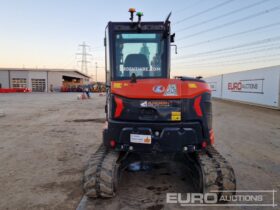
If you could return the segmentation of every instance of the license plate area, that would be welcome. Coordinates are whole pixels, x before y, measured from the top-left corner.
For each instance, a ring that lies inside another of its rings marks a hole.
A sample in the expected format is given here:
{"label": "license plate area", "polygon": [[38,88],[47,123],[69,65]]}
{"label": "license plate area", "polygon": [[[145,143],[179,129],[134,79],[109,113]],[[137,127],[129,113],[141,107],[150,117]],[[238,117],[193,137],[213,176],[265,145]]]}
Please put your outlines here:
{"label": "license plate area", "polygon": [[150,144],[152,143],[152,139],[151,135],[139,134],[130,134],[130,141],[131,143],[146,144]]}

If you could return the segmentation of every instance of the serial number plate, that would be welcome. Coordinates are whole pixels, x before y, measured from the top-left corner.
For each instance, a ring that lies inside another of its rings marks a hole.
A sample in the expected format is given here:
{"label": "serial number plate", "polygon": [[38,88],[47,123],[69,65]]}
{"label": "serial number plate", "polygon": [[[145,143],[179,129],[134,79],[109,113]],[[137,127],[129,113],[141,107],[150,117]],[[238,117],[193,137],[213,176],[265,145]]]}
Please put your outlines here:
{"label": "serial number plate", "polygon": [[152,141],[151,136],[151,135],[134,134],[133,134],[130,134],[130,142],[133,143],[147,144],[151,144]]}

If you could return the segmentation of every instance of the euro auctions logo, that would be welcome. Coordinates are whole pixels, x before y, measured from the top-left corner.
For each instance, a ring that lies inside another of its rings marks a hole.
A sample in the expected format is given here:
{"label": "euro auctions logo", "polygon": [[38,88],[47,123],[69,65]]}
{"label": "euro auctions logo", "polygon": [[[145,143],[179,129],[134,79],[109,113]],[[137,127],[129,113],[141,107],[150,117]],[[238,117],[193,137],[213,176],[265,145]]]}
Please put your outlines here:
{"label": "euro auctions logo", "polygon": [[240,82],[235,82],[231,83],[228,83],[228,90],[237,91],[241,91],[242,89],[242,83]]}
{"label": "euro auctions logo", "polygon": [[[202,194],[204,193],[166,193],[166,203],[171,204],[178,204],[181,206],[231,206],[229,207],[238,206],[246,206],[255,207],[259,206],[264,207],[276,207],[277,205],[275,202],[275,196],[277,191],[273,190],[251,190],[253,191],[245,190],[238,190],[234,192],[237,194],[233,194],[234,191],[212,191],[208,193]],[[220,197],[218,195],[221,193]]]}
{"label": "euro auctions logo", "polygon": [[218,203],[218,197],[216,193],[208,193],[204,194],[200,193],[184,193],[186,194],[178,193],[167,193],[166,202],[169,203],[178,203],[182,205],[182,206],[186,204],[203,204],[201,203],[208,204],[214,204]]}
{"label": "euro auctions logo", "polygon": [[252,79],[248,80],[241,80],[232,82],[228,82],[227,89],[232,92],[237,92],[250,93],[254,93],[263,94],[263,89],[264,79]]}

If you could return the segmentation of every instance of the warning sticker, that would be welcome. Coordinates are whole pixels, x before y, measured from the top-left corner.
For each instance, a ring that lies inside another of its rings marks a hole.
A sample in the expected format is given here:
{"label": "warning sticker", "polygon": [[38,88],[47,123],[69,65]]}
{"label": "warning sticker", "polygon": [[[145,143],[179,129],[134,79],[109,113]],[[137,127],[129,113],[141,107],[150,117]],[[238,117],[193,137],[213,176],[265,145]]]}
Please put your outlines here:
{"label": "warning sticker", "polygon": [[169,84],[166,91],[165,90],[164,96],[177,96],[178,95],[177,91],[177,87],[176,84]]}
{"label": "warning sticker", "polygon": [[188,83],[188,87],[191,88],[197,88],[197,84],[193,83]]}
{"label": "warning sticker", "polygon": [[151,144],[152,140],[151,135],[147,135],[135,134],[130,134],[130,142],[134,143],[147,144]]}
{"label": "warning sticker", "polygon": [[114,83],[113,86],[113,88],[122,88],[122,83]]}
{"label": "warning sticker", "polygon": [[181,112],[171,112],[171,120],[174,121],[180,121],[181,119]]}

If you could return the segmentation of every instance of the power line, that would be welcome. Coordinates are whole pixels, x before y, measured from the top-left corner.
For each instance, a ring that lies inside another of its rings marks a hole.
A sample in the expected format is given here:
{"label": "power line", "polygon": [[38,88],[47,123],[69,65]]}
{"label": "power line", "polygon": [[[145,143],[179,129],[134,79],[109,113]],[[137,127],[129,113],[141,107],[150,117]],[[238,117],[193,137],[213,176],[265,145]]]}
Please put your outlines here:
{"label": "power line", "polygon": [[[253,50],[241,53],[234,53],[226,55],[221,56],[211,57],[211,61],[213,59],[221,59],[229,57],[233,57],[243,55],[249,55],[253,53],[262,53],[268,51],[274,50],[278,50],[280,49],[280,45],[278,46],[271,47],[265,48],[263,48],[260,52],[259,48],[258,50]],[[198,59],[194,61],[188,61],[180,63],[180,64],[196,62],[199,62],[199,64],[204,61],[209,61],[209,57],[208,59]]]}
{"label": "power line", "polygon": [[[226,52],[224,51],[213,53],[202,55],[199,57],[211,57],[221,54],[221,55],[225,55],[229,54],[230,56],[230,54],[238,52],[239,53],[245,53],[251,50],[256,50],[261,51],[267,48],[271,47],[275,47],[276,44],[280,45],[280,43],[275,43],[268,45],[266,44],[262,46],[259,46],[247,47],[244,49],[234,49],[226,51]],[[187,59],[186,57],[184,60]],[[174,59],[175,61],[177,60],[175,59]]]}
{"label": "power line", "polygon": [[96,55],[92,57],[95,59],[104,60],[104,56],[100,55]]}
{"label": "power line", "polygon": [[[273,58],[269,59],[259,59],[253,62],[251,61],[244,62],[243,60],[243,62],[231,63],[219,64],[219,66],[215,65],[210,66],[208,65],[196,67],[200,69],[201,69],[201,68],[209,70],[214,67],[216,71],[217,69],[218,68],[224,66],[234,66],[248,64],[252,64],[254,65],[256,63],[263,63],[275,61],[279,61],[279,58]],[[184,68],[197,68],[193,66],[186,67],[188,66],[184,66]],[[258,67],[260,67],[259,65]]]}
{"label": "power line", "polygon": [[235,0],[228,0],[226,1],[221,3],[207,9],[192,15],[182,19],[174,23],[174,24],[178,24],[190,19],[194,18],[195,17],[199,16],[208,12],[216,9],[230,3],[234,1]]}
{"label": "power line", "polygon": [[185,36],[177,40],[179,41],[187,39],[197,35],[200,35],[204,33],[220,29],[221,28],[225,27],[250,19],[263,15],[276,11],[280,9],[280,6],[276,6],[278,7],[269,8],[271,9],[266,10],[244,17],[228,22],[214,27],[191,34],[187,36]]}
{"label": "power line", "polygon": [[280,36],[275,36],[277,37],[272,37],[265,39],[252,42],[244,44],[237,45],[229,47],[217,49],[218,50],[205,51],[203,52],[190,54],[176,58],[177,59],[183,59],[191,57],[201,56],[202,55],[213,54],[213,53],[225,51],[234,49],[243,48],[249,46],[251,46],[263,44],[273,42],[280,40]]}
{"label": "power line", "polygon": [[[195,66],[194,65],[198,67],[205,66],[205,65],[209,66],[213,65],[218,66],[216,65],[227,64],[232,63],[232,62],[236,64],[235,62],[237,62],[245,60],[246,63],[246,61],[251,60],[255,60],[254,62],[262,58],[273,57],[275,57],[280,56],[280,53],[276,53],[278,54],[273,54],[258,56],[253,57],[249,58],[239,59],[234,60],[230,60],[222,62],[202,63],[204,64],[199,63],[195,64],[190,64],[191,66]],[[243,62],[239,63],[241,64],[245,62]],[[184,66],[188,66],[190,65],[186,65]],[[249,61],[251,62],[253,61]]]}
{"label": "power line", "polygon": [[104,46],[96,46],[91,48],[94,50],[101,49],[104,49]]}
{"label": "power line", "polygon": [[92,50],[96,51],[100,52],[105,50],[102,48],[96,48]]}
{"label": "power line", "polygon": [[174,14],[177,14],[182,12],[186,10],[194,7],[200,4],[203,0],[201,0],[196,2],[192,4],[191,4],[188,6],[181,9],[175,11]]}
{"label": "power line", "polygon": [[185,31],[185,30],[193,28],[198,26],[203,25],[210,22],[226,17],[236,13],[241,12],[243,11],[259,5],[266,2],[271,1],[269,0],[261,0],[261,1],[254,3],[238,9],[232,11],[219,16],[217,16],[208,20],[202,21],[198,23],[185,27],[177,31],[178,32]]}
{"label": "power line", "polygon": [[247,43],[246,45],[238,46],[230,47],[226,49],[225,48],[212,51],[208,53],[204,53],[204,52],[191,56],[176,57],[172,60],[178,61],[179,59],[179,61],[183,59],[185,60],[189,58],[202,57],[212,57],[218,55],[222,55],[234,53],[238,52],[240,53],[245,52],[249,52],[247,51],[256,49],[260,50],[260,51],[266,48],[273,47],[276,45],[280,45],[280,44],[279,40],[273,40],[271,43],[271,45],[269,42],[257,43],[256,44],[247,46]]}
{"label": "power line", "polygon": [[180,49],[191,47],[213,42],[222,40],[224,39],[233,37],[249,33],[254,32],[261,30],[262,30],[276,26],[279,26],[280,24],[280,22],[276,22],[276,23],[271,24],[255,28],[247,30],[240,32],[227,35],[218,37],[214,39],[210,40],[208,40],[191,44],[189,45],[187,45],[177,48]]}

